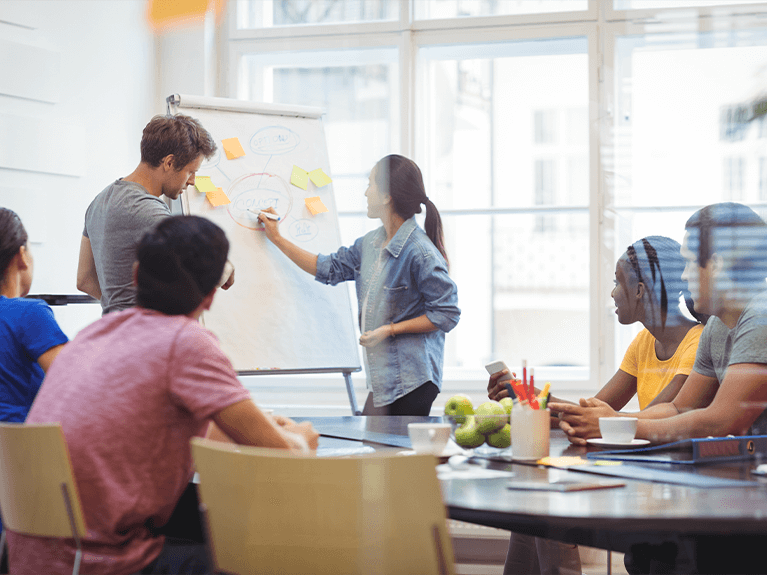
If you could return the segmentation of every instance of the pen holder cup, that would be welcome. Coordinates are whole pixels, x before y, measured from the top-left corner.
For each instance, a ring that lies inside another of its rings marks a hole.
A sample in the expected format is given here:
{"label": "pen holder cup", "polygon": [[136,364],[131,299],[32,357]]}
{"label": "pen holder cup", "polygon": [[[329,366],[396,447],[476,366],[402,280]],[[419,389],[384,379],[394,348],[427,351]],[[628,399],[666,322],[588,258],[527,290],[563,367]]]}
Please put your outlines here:
{"label": "pen holder cup", "polygon": [[512,412],[511,421],[512,455],[513,459],[536,460],[549,456],[550,436],[550,411],[546,409],[535,410],[524,407],[520,409],[515,408]]}

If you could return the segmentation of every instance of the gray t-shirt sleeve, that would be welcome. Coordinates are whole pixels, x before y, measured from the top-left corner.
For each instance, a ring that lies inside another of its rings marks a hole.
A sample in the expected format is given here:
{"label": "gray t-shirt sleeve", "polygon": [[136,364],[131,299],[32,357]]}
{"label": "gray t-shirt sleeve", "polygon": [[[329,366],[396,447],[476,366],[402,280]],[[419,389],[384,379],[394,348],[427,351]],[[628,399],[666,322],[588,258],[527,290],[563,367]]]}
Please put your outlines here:
{"label": "gray t-shirt sleeve", "polygon": [[729,360],[729,365],[741,363],[754,363],[767,364],[767,302],[763,296],[757,296],[748,306],[739,320],[733,336],[732,349]]}
{"label": "gray t-shirt sleeve", "polygon": [[715,328],[716,318],[711,317],[701,334],[694,364],[693,369],[702,375],[710,377],[717,377],[711,352],[712,334]]}

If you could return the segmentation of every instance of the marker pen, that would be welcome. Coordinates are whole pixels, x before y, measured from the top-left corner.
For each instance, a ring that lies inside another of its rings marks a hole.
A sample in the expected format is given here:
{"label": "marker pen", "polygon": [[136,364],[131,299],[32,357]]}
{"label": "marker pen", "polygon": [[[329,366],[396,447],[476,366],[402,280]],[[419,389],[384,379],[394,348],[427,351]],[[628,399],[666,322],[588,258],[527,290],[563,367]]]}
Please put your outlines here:
{"label": "marker pen", "polygon": [[263,211],[257,211],[250,209],[248,210],[250,212],[258,215],[261,214],[270,219],[276,221],[280,221],[280,217],[277,215],[269,212]]}

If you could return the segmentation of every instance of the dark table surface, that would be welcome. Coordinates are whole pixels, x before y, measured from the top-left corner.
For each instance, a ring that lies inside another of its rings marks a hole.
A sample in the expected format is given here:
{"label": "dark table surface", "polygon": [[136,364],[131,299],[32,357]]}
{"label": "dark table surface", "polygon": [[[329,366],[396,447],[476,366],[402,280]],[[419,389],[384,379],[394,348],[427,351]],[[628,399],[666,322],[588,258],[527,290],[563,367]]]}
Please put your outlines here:
{"label": "dark table surface", "polygon": [[[611,477],[536,465],[481,459],[475,464],[512,473],[510,477],[487,478],[445,479],[441,481],[444,500],[451,518],[570,542],[623,551],[635,536],[642,540],[649,532],[660,540],[669,537],[705,538],[709,536],[767,536],[767,481],[752,474],[760,460],[689,466],[654,464],[653,469],[749,481],[749,487],[704,488],[663,482]],[[359,417],[295,418],[301,420],[310,420],[321,434],[320,447],[338,447],[346,445],[368,445],[378,450],[407,449],[407,423],[415,421],[441,421],[440,417]],[[528,491],[509,489],[508,483],[518,481],[549,482],[573,477],[586,482],[621,480],[626,487],[570,492]],[[584,456],[598,447],[574,447],[560,430],[551,430],[550,456]]]}

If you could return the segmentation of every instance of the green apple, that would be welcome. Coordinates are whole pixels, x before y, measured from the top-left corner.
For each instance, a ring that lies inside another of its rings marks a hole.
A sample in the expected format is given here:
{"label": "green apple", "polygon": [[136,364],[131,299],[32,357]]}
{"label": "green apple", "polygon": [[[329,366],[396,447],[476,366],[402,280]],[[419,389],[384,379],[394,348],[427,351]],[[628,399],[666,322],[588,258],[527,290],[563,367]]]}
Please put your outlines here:
{"label": "green apple", "polygon": [[486,435],[499,430],[509,421],[506,410],[502,404],[496,401],[491,400],[483,403],[478,406],[475,411],[475,415],[479,432]]}
{"label": "green apple", "polygon": [[474,409],[471,401],[469,397],[463,394],[459,394],[451,397],[445,404],[444,414],[453,417],[457,423],[462,424],[466,421],[466,415],[474,415]]}
{"label": "green apple", "polygon": [[488,445],[498,448],[508,448],[511,444],[511,431],[510,424],[506,424],[499,430],[487,436],[486,440]]}
{"label": "green apple", "polygon": [[503,397],[499,402],[505,409],[505,410],[507,414],[511,414],[513,406],[513,399],[510,397]]}
{"label": "green apple", "polygon": [[467,415],[466,418],[465,423],[455,430],[455,440],[457,444],[463,447],[470,448],[478,447],[484,443],[485,439],[484,435],[478,431],[476,421],[473,415]]}

